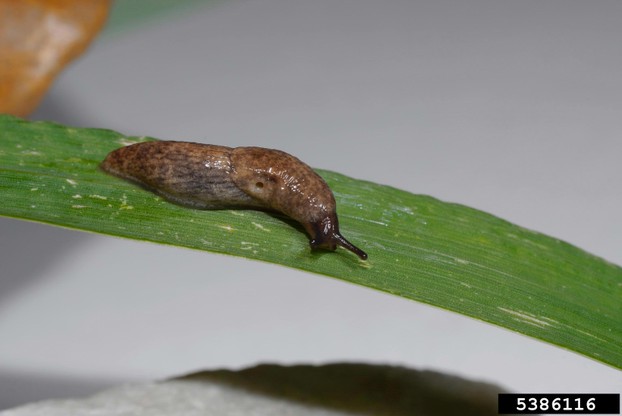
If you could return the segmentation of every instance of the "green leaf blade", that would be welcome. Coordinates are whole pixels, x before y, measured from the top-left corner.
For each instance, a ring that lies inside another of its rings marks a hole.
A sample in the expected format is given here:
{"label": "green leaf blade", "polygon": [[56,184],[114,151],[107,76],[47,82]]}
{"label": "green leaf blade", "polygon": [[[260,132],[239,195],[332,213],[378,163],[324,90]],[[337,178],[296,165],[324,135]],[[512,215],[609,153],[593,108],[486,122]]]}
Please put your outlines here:
{"label": "green leaf blade", "polygon": [[330,185],[336,196],[342,233],[353,243],[369,253],[369,261],[363,262],[351,253],[341,249],[334,253],[312,253],[301,227],[282,217],[262,212],[241,210],[201,211],[176,206],[136,186],[103,173],[97,166],[109,151],[132,142],[152,139],[127,137],[108,130],[71,128],[49,123],[31,123],[8,116],[0,116],[0,192],[3,198],[0,215],[36,221],[105,234],[256,259],[330,276],[464,314],[567,348],[618,368],[622,365],[622,269],[564,242],[520,227],[481,211],[365,181],[359,181],[330,171],[318,171]]}

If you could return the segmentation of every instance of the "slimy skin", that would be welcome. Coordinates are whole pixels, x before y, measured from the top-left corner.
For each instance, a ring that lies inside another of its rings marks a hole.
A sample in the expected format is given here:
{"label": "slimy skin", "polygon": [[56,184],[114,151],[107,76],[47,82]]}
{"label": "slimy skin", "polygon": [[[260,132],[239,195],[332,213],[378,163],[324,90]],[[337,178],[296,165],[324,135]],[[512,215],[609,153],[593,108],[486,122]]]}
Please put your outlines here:
{"label": "slimy skin", "polygon": [[141,184],[170,201],[183,206],[200,209],[244,208],[271,210],[283,213],[300,223],[311,237],[310,246],[315,249],[335,250],[340,245],[363,259],[367,260],[367,254],[347,241],[339,232],[335,198],[325,181],[307,165],[295,157],[282,151],[256,147],[231,147],[186,142],[164,141],[154,141],[130,145],[111,152],[101,164],[103,170],[115,176]]}

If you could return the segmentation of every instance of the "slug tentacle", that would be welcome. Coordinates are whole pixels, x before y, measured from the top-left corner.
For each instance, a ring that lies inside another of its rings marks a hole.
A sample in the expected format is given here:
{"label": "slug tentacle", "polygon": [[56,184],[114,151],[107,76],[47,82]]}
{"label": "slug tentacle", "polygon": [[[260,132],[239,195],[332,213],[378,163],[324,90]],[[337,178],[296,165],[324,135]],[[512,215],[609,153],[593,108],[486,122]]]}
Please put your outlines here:
{"label": "slug tentacle", "polygon": [[302,224],[311,238],[310,247],[333,250],[340,246],[354,253],[362,259],[367,259],[367,254],[352,244],[340,234],[336,212],[336,203],[332,192],[324,180],[307,165],[295,157],[282,151],[255,147],[241,147],[235,148],[186,142],[153,141],[130,145],[111,152],[101,164],[103,170],[113,175],[135,182],[148,188],[172,202],[185,206],[202,209],[239,208],[267,209],[281,212]]}
{"label": "slug tentacle", "polygon": [[354,253],[363,260],[367,260],[368,256],[364,251],[355,246],[342,236],[339,231],[337,216],[333,213],[320,221],[308,224],[307,232],[311,235],[312,239],[310,243],[312,248],[320,248],[330,250],[335,250],[338,245]]}

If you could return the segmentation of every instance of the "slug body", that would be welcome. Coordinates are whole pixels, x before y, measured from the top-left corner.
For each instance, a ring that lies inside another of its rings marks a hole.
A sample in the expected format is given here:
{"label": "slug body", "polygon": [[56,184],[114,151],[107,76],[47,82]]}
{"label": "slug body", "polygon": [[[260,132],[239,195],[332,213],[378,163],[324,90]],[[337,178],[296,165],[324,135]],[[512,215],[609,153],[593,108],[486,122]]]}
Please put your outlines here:
{"label": "slug body", "polygon": [[367,259],[367,254],[347,241],[339,232],[335,200],[332,192],[324,180],[307,165],[295,157],[282,151],[256,147],[242,147],[232,148],[223,146],[171,141],[154,141],[130,145],[111,152],[101,164],[103,170],[113,175],[141,184],[170,201],[184,206],[202,209],[246,208],[278,211],[301,223],[311,238],[311,247],[332,250],[341,246],[355,253],[363,260]]}

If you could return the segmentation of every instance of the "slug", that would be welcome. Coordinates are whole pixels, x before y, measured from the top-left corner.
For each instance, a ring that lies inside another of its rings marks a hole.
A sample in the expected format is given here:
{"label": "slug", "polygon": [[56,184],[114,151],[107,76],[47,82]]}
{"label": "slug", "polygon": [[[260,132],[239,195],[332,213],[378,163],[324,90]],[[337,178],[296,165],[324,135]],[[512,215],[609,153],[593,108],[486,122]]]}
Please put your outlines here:
{"label": "slug", "polygon": [[191,208],[206,209],[242,208],[271,210],[283,213],[300,223],[311,237],[310,244],[312,249],[324,249],[333,251],[340,246],[356,254],[360,259],[367,260],[367,254],[352,244],[340,234],[334,196],[327,183],[306,164],[295,157],[282,151],[257,147],[242,147],[232,148],[224,146],[174,141],[153,141],[134,144],[111,151],[101,164],[101,168],[107,173],[142,185],[174,203]]}

